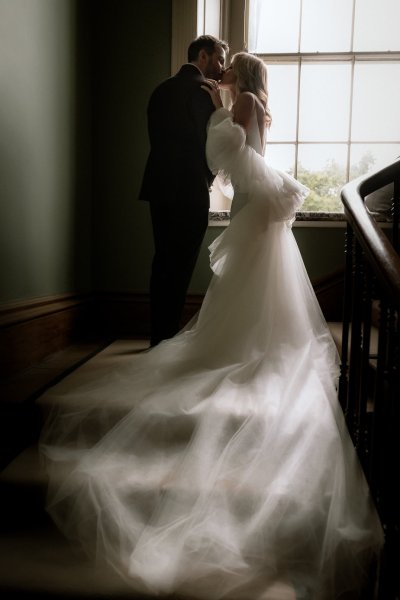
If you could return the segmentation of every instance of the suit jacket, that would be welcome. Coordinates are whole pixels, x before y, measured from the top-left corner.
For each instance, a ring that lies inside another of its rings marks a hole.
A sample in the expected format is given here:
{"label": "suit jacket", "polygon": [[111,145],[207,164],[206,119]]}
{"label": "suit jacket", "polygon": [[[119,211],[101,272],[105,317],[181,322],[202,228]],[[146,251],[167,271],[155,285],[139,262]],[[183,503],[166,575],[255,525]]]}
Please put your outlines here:
{"label": "suit jacket", "polygon": [[167,195],[178,198],[184,196],[186,201],[195,202],[197,196],[204,198],[214,178],[207,166],[205,150],[207,124],[210,116],[215,109],[208,93],[200,87],[205,81],[203,75],[195,65],[184,64],[176,75],[161,83],[154,91],[150,99],[147,112],[148,120],[148,129],[151,149],[145,169],[139,198],[146,200],[161,200]]}

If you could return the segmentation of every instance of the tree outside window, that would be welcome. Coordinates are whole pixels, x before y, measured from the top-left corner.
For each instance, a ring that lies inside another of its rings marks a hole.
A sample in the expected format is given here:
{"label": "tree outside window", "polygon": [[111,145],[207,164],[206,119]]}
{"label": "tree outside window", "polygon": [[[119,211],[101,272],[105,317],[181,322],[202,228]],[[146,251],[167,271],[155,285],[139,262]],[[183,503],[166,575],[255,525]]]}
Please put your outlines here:
{"label": "tree outside window", "polygon": [[400,0],[279,0],[249,0],[247,4],[247,50],[261,57],[268,67],[270,100],[273,123],[269,132],[265,158],[273,166],[292,174],[310,188],[311,192],[303,207],[303,211],[324,212],[341,212],[340,189],[348,180],[393,161],[400,154],[400,38],[398,27],[400,20]]}

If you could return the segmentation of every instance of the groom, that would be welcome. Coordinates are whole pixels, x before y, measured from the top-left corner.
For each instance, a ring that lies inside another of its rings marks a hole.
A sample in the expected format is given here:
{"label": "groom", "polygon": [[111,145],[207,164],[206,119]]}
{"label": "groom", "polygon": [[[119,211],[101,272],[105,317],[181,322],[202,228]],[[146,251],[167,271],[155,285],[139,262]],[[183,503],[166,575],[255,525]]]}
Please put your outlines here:
{"label": "groom", "polygon": [[206,128],[211,113],[215,110],[209,94],[201,88],[207,79],[220,80],[223,72],[228,44],[212,36],[204,35],[191,42],[188,49],[188,63],[183,65],[177,74],[160,84],[151,95],[147,111],[150,151],[143,178],[140,199],[149,200],[155,248],[150,283],[151,321],[151,346],[158,344],[161,340],[172,337],[178,332],[186,294],[208,223],[209,189],[214,178],[207,166],[205,154]]}

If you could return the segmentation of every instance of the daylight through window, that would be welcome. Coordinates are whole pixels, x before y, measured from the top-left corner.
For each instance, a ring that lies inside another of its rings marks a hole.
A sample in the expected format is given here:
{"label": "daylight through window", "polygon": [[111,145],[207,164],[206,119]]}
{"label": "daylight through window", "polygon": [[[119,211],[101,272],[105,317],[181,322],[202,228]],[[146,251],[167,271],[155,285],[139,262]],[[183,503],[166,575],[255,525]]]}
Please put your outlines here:
{"label": "daylight through window", "polygon": [[302,210],[321,212],[341,212],[340,189],[347,181],[396,159],[400,154],[400,37],[398,25],[400,21],[400,0],[273,0],[249,0],[247,7],[247,50],[262,57],[268,67],[270,100],[273,123],[268,135],[266,158],[271,165],[292,174],[312,190]]}

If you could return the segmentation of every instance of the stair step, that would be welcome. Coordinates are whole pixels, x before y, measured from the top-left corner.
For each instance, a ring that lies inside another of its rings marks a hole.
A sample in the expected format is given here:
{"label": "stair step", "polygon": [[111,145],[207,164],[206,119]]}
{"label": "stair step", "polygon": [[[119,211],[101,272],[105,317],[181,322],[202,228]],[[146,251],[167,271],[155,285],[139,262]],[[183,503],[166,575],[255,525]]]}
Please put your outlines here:
{"label": "stair step", "polygon": [[47,486],[47,475],[36,444],[27,448],[10,463],[0,474],[1,521],[0,526],[0,596],[27,600],[53,598],[68,600],[78,599],[149,600],[154,596],[136,592],[116,573],[106,565],[97,566],[77,547],[71,545],[57,529],[44,509]]}
{"label": "stair step", "polygon": [[[56,530],[44,531],[39,529],[0,537],[0,593],[2,597],[23,600],[92,600],[159,600],[160,596],[135,591],[132,587],[106,564],[95,566],[84,554],[64,540]],[[262,596],[262,600],[296,600],[296,595],[292,586],[278,581]],[[162,595],[164,600],[194,600],[191,596],[181,595]],[[260,596],[256,595],[247,599],[252,600]]]}
{"label": "stair step", "polygon": [[[68,374],[59,381],[48,387],[37,399],[35,404],[41,410],[44,420],[55,405],[61,405],[67,401],[67,406],[72,406],[73,402],[75,401],[78,406],[82,406],[82,402],[78,395],[74,399],[73,392],[81,387],[92,383],[98,378],[105,375],[108,371],[112,372],[115,367],[120,368],[126,363],[130,363],[137,356],[148,350],[149,344],[147,340],[140,340],[129,339],[125,340],[118,340],[108,346],[100,352],[88,360],[77,369]],[[69,395],[67,399],[64,398]]]}
{"label": "stair step", "polygon": [[[39,454],[37,445],[33,445],[16,457],[0,475],[0,496],[1,500],[0,519],[0,533],[18,532],[33,525],[46,529],[53,526],[53,521],[45,509],[48,481],[44,459]],[[116,465],[114,458],[107,475],[105,462],[100,463],[102,471],[111,488],[118,484],[121,468],[123,473],[130,472],[125,494],[130,494],[135,500],[136,509],[142,511],[144,520],[150,519],[157,506],[161,495],[170,493],[190,497],[199,495],[199,490],[187,485],[181,480],[174,477],[175,461],[173,454],[170,459],[170,466],[168,470],[165,457],[158,470],[156,463],[149,473],[146,463],[140,462],[133,470],[132,457],[128,454],[120,454]],[[243,506],[251,507],[259,492],[248,486],[243,486],[240,491],[235,488],[235,483],[226,479],[217,483],[215,491],[224,493],[234,488],[239,511],[243,512]],[[52,474],[53,480],[58,480],[60,487],[65,477],[76,467],[72,458],[70,462],[56,463]],[[75,482],[78,487],[80,483],[78,478],[70,480],[73,486]],[[95,471],[95,465],[92,470],[92,475]],[[166,477],[168,471],[171,475]]]}
{"label": "stair step", "polygon": [[[36,442],[18,455],[0,474],[0,595],[21,600],[43,600],[56,598],[67,600],[145,600],[149,600],[155,597],[134,591],[132,587],[106,565],[96,566],[77,548],[71,545],[57,529],[45,511],[45,502],[47,487],[47,477],[44,462],[40,457]],[[147,341],[124,340],[112,345],[48,390],[37,403],[44,412],[59,399],[58,395],[93,377],[97,373],[102,374],[112,363],[120,365],[145,349],[149,345]],[[278,582],[263,596],[263,600],[295,600],[295,594],[292,586]],[[155,481],[150,483],[158,490],[161,482]],[[65,473],[61,468],[58,473],[61,480]],[[163,482],[165,489],[174,482]],[[188,433],[192,430],[189,418]],[[180,600],[191,600],[180,595]],[[233,429],[238,425],[232,422]],[[177,596],[169,596],[170,600]]]}
{"label": "stair step", "polygon": [[89,599],[106,598],[138,600],[142,598],[149,600],[150,596],[135,593],[127,583],[106,565],[96,566],[83,553],[68,543],[56,530],[38,528],[0,536],[0,594],[4,592],[4,597],[33,598],[54,598]]}
{"label": "stair step", "polygon": [[[36,445],[33,445],[20,454],[0,475],[0,496],[2,500],[1,515],[5,516],[0,538],[0,595],[21,600],[42,600],[58,598],[60,600],[150,600],[156,597],[136,592],[107,565],[96,566],[79,548],[71,545],[57,529],[45,511],[44,507],[47,482],[47,476]],[[277,583],[262,600],[295,600],[293,588],[285,583]],[[163,599],[177,600],[177,596],[170,596]],[[180,595],[179,600],[190,600],[192,599]],[[134,495],[141,494],[139,489]],[[153,482],[156,487],[160,482]],[[166,489],[170,482],[165,482]],[[149,505],[148,498],[145,505]]]}
{"label": "stair step", "polygon": [[47,478],[44,466],[40,461],[38,448],[35,444],[23,450],[0,474],[0,532],[19,531],[33,524],[45,527],[50,523],[50,518],[45,510],[45,506],[47,487]]}
{"label": "stair step", "polygon": [[44,390],[80,367],[87,361],[94,357],[108,346],[109,342],[101,340],[100,341],[84,342],[73,344],[64,349],[54,353],[46,357],[38,363],[33,365],[21,372],[15,374],[5,381],[0,383],[0,391],[3,402],[20,403],[37,398]]}
{"label": "stair step", "polygon": [[103,340],[88,340],[72,344],[64,349],[51,354],[22,371],[13,374],[0,382],[0,468],[2,468],[20,452],[27,444],[37,439],[42,425],[42,415],[34,401],[50,386],[54,385],[69,373],[75,370],[107,346],[110,342]]}
{"label": "stair step", "polygon": [[[334,341],[336,345],[339,352],[341,352],[342,344],[342,332],[343,322],[327,322]],[[373,357],[377,356],[378,350],[378,343],[379,331],[377,327],[373,326],[372,325],[370,335],[370,356]],[[350,324],[349,331],[348,352],[350,352],[351,344],[351,326]]]}

